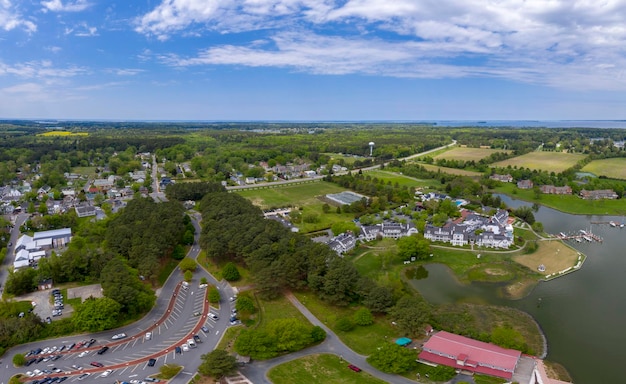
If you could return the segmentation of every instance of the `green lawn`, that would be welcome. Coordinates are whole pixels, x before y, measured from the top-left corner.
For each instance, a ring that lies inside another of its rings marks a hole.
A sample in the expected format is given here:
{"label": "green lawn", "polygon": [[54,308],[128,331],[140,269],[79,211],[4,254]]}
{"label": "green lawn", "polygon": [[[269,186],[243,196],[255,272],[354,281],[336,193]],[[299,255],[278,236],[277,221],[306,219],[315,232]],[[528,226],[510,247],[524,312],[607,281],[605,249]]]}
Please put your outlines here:
{"label": "green lawn", "polygon": [[417,179],[410,177],[394,172],[379,170],[371,170],[364,173],[365,176],[369,176],[380,180],[389,181],[395,185],[396,183],[400,186],[415,187],[426,187],[431,185],[433,181],[431,180],[423,180]]}
{"label": "green lawn", "polygon": [[294,293],[302,303],[321,321],[327,326],[332,329],[345,344],[359,354],[368,355],[375,351],[375,349],[383,343],[405,335],[398,335],[395,329],[385,316],[375,318],[374,324],[367,326],[357,326],[354,330],[347,332],[340,331],[335,326],[337,320],[343,317],[351,317],[359,307],[337,307],[326,304],[317,298],[313,293]]}
{"label": "green lawn", "polygon": [[96,167],[73,167],[72,169],[72,173],[74,173],[86,176],[92,176],[96,174]]}
{"label": "green lawn", "polygon": [[258,301],[261,306],[261,311],[260,321],[258,325],[259,328],[263,328],[272,321],[278,319],[294,318],[299,320],[300,322],[310,324],[309,320],[284,296],[283,296],[271,301],[259,299]]}
{"label": "green lawn", "polygon": [[290,384],[294,383],[303,384],[316,384],[320,383],[339,384],[382,384],[384,382],[363,371],[357,373],[346,367],[350,362],[343,361],[339,356],[328,354],[319,354],[306,356],[277,366],[271,369],[268,373],[269,379],[275,384]]}
{"label": "green lawn", "polygon": [[587,155],[557,152],[532,152],[492,164],[497,167],[506,167],[508,166],[520,168],[528,168],[532,170],[543,170],[549,172],[554,172],[558,173],[572,167],[579,161],[585,158]]}
{"label": "green lawn", "polygon": [[597,176],[605,176],[609,178],[619,179],[626,180],[626,158],[612,158],[608,159],[594,160],[583,167],[580,171],[593,173]]}
{"label": "green lawn", "polygon": [[306,206],[321,203],[317,196],[322,196],[331,193],[337,193],[347,190],[332,183],[321,181],[318,182],[294,185],[287,185],[264,189],[244,190],[237,191],[237,193],[250,200],[256,205],[264,209],[275,207],[298,206]]}

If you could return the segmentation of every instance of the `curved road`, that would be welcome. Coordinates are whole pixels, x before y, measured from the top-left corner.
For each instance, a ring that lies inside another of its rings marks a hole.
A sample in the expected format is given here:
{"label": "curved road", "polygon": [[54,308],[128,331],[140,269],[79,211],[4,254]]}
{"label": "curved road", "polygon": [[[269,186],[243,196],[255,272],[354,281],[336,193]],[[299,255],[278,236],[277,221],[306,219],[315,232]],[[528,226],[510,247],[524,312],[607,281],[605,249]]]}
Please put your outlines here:
{"label": "curved road", "polygon": [[346,369],[348,364],[354,364],[366,372],[375,377],[388,383],[401,384],[415,384],[417,382],[401,376],[388,374],[381,372],[370,365],[366,360],[366,356],[358,354],[349,348],[338,338],[336,334],[318,319],[291,293],[287,293],[286,296],[299,311],[314,325],[319,326],[326,331],[327,335],[325,340],[320,344],[309,348],[272,359],[263,361],[255,361],[239,370],[255,384],[269,384],[273,383],[267,377],[267,372],[273,367],[281,364],[307,355],[325,353],[335,354],[345,361]]}

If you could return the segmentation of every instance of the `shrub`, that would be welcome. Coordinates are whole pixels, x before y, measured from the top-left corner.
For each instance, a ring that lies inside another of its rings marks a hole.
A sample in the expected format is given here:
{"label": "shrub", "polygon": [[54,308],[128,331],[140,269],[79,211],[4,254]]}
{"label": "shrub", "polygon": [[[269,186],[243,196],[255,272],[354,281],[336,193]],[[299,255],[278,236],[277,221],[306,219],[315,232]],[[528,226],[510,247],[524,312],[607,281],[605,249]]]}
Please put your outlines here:
{"label": "shrub", "polygon": [[26,360],[25,356],[22,354],[19,353],[14,355],[12,361],[15,366],[22,366],[25,364]]}
{"label": "shrub", "polygon": [[323,341],[326,337],[326,332],[319,326],[314,326],[311,331],[311,336],[314,342],[319,342]]}
{"label": "shrub", "polygon": [[210,303],[219,303],[220,301],[220,293],[218,289],[214,287],[211,287],[209,290],[208,295],[208,299]]}
{"label": "shrub", "polygon": [[225,280],[230,281],[235,281],[239,280],[241,276],[235,264],[231,262],[228,262],[224,267],[222,271],[222,276]]}
{"label": "shrub", "polygon": [[374,320],[372,313],[366,308],[361,308],[355,312],[353,316],[353,321],[358,325],[363,326],[367,326],[373,324]]}
{"label": "shrub", "polygon": [[336,325],[337,329],[344,332],[348,332],[354,329],[355,327],[355,323],[349,318],[341,318],[337,321]]}

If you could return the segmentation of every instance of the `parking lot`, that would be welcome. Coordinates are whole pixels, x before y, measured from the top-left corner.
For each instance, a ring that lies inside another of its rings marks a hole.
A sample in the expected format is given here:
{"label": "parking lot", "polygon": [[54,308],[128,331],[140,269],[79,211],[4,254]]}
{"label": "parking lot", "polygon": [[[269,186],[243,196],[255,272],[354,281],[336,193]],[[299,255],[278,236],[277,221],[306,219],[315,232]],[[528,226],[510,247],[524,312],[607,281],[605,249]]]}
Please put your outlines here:
{"label": "parking lot", "polygon": [[52,299],[52,290],[46,290],[33,292],[29,294],[18,297],[17,300],[24,301],[30,301],[36,303],[33,312],[43,320],[50,316],[53,320],[61,318],[69,317],[73,311],[73,308],[67,304],[66,300],[80,297],[83,300],[91,296],[96,297],[102,297],[102,290],[99,284],[92,285],[72,288],[67,288],[67,297],[64,298],[64,307],[62,311],[62,315],[57,317],[52,316],[54,305]]}

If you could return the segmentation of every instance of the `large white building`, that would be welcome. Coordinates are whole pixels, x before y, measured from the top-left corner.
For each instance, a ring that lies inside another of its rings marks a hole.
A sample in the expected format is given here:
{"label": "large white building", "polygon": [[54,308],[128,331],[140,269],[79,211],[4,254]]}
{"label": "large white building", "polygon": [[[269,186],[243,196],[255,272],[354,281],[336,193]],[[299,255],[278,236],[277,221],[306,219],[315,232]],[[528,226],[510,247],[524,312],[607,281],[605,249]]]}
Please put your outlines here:
{"label": "large white building", "polygon": [[71,228],[62,228],[64,229],[53,230],[34,233],[32,237],[28,235],[23,235],[17,240],[15,250],[15,257],[13,265],[14,269],[27,267],[35,263],[41,258],[47,255],[46,251],[55,248],[61,248],[67,245],[71,239]]}

